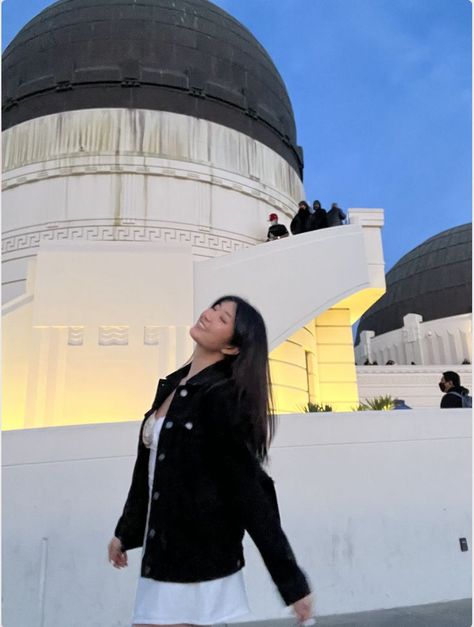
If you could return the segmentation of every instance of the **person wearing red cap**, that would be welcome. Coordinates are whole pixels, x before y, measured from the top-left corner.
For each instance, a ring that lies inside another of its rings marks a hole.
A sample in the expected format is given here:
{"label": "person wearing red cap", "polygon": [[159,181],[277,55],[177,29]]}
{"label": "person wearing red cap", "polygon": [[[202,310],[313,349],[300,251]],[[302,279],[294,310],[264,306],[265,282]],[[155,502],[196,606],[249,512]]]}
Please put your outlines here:
{"label": "person wearing red cap", "polygon": [[268,220],[271,224],[268,230],[266,242],[290,236],[287,228],[283,225],[278,223],[278,217],[276,213],[271,213],[268,218]]}

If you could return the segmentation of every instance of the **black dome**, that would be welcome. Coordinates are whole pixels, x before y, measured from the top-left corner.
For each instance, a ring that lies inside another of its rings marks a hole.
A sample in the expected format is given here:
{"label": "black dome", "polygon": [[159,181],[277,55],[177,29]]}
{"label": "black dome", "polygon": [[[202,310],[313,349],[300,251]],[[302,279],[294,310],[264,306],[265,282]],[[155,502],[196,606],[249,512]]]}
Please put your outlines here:
{"label": "black dome", "polygon": [[3,129],[8,128],[27,120],[54,113],[79,109],[121,107],[170,111],[207,119],[240,131],[270,147],[286,159],[297,172],[302,175],[302,151],[296,144],[296,131],[292,107],[283,81],[268,54],[248,30],[230,15],[206,0],[60,0],[44,10],[24,27],[7,48],[3,56]]}
{"label": "black dome", "polygon": [[465,224],[442,232],[424,242],[402,257],[386,275],[387,292],[361,317],[357,332],[356,345],[359,341],[360,331],[373,330],[377,335],[403,327],[403,316],[409,313],[422,314],[424,322],[472,312],[472,224]]}

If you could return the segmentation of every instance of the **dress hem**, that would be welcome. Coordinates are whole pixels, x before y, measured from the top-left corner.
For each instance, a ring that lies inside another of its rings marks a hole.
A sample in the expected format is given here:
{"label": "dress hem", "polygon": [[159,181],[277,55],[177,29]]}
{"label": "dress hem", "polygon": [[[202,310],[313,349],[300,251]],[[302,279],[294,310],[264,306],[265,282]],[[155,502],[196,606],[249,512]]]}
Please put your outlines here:
{"label": "dress hem", "polygon": [[133,617],[132,627],[136,624],[159,625],[161,624],[156,621],[162,621],[162,625],[172,625],[182,623],[186,623],[205,627],[209,627],[214,624],[231,620],[245,616],[251,613],[250,610],[243,612],[241,611],[236,613],[213,619],[210,624],[210,621],[202,622],[196,622],[196,619],[188,618],[178,618],[174,617],[169,619],[165,618],[152,618]]}

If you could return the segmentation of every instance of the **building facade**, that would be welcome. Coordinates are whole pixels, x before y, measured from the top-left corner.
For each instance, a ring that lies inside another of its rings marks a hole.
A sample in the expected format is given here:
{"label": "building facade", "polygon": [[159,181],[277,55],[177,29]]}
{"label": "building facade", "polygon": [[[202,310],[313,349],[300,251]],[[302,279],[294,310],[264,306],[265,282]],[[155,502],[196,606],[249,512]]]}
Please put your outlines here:
{"label": "building facade", "polygon": [[[277,412],[298,411],[310,401],[331,404],[336,409],[350,409],[358,400],[350,326],[384,290],[381,238],[383,211],[352,212],[352,226],[326,236],[317,248],[300,239],[301,247],[281,241],[265,244],[268,214],[274,211],[287,226],[303,194],[303,152],[297,143],[294,117],[287,90],[269,55],[244,26],[207,0],[111,1],[62,0],[48,7],[22,29],[4,52],[3,128],[3,251],[5,428],[123,421],[140,415],[153,397],[157,378],[181,365],[193,352],[188,330],[200,308],[210,304],[199,297],[208,287],[197,285],[198,266],[236,255],[255,247],[262,251],[239,277],[229,272],[211,282],[223,292],[209,294],[209,298],[237,289],[260,308],[267,322],[276,312],[275,292],[284,291],[299,271],[298,264],[338,264],[345,256],[339,247],[352,251],[350,279],[342,291],[333,285],[331,295],[309,275],[290,302],[277,306],[285,315],[272,348],[271,361]],[[249,286],[261,270],[258,289]],[[303,295],[310,285],[310,303]]]}

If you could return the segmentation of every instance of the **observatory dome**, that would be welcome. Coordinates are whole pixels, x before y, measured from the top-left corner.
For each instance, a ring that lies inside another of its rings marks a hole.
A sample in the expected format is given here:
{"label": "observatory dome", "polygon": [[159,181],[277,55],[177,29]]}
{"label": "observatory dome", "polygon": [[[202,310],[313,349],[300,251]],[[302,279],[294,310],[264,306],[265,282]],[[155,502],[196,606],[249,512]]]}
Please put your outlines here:
{"label": "observatory dome", "polygon": [[284,82],[268,54],[247,28],[222,9],[204,0],[61,0],[44,10],[27,24],[12,41],[3,54],[3,129],[42,116],[72,110],[115,107],[167,111],[209,120],[241,132],[265,144],[280,155],[302,176],[302,152],[296,141],[296,128],[291,104]]}
{"label": "observatory dome", "polygon": [[420,314],[425,322],[472,312],[472,224],[468,223],[446,230],[430,238],[402,257],[386,275],[386,292],[361,318],[358,329],[356,344],[362,331],[373,330],[376,336],[403,327],[403,316],[409,313]]}

